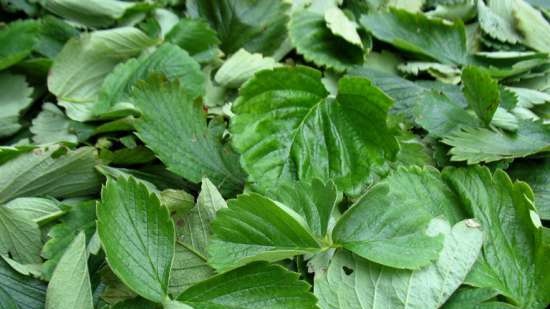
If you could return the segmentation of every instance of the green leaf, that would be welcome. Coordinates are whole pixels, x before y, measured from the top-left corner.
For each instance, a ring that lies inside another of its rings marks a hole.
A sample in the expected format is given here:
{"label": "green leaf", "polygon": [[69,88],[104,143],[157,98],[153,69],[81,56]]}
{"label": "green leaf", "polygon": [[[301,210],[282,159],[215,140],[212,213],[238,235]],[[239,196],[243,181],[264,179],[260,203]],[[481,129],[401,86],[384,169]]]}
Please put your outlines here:
{"label": "green leaf", "polygon": [[75,238],[63,255],[58,265],[55,269],[48,286],[46,298],[46,309],[71,309],[75,308],[90,309],[94,308],[91,290],[91,287],[87,264],[88,256],[86,249],[85,235],[81,232]]}
{"label": "green leaf", "polygon": [[0,71],[18,63],[30,55],[38,37],[40,29],[39,27],[39,23],[33,20],[23,20],[9,23],[9,25],[0,30]]}
{"label": "green leaf", "polygon": [[56,96],[59,104],[67,109],[67,114],[72,120],[83,121],[93,119],[92,111],[98,98],[100,88],[104,79],[113,69],[118,64],[129,58],[139,55],[143,49],[154,45],[158,42],[150,38],[138,29],[129,27],[124,27],[82,34],[80,38],[71,39],[57,56],[53,64],[48,77],[48,90]]}
{"label": "green leaf", "polygon": [[478,128],[479,121],[474,116],[469,113],[461,106],[444,94],[437,91],[432,91],[421,96],[417,102],[416,108],[414,108],[415,120],[418,124],[430,133],[430,135],[437,137],[445,137],[463,128]]}
{"label": "green leaf", "polygon": [[510,159],[524,157],[541,152],[546,152],[550,150],[550,125],[521,119],[518,123],[518,130],[514,133],[509,133],[481,128],[466,128],[462,130],[453,132],[452,134],[444,138],[443,142],[453,147],[450,151],[452,161],[467,161],[468,164],[473,164],[481,162],[491,162],[506,159]]}
{"label": "green leaf", "polygon": [[550,52],[550,23],[545,18],[542,13],[534,8],[525,1],[515,1],[513,11],[514,23],[523,37],[523,43],[528,46],[538,51],[547,53]]}
{"label": "green leaf", "polygon": [[473,66],[467,66],[462,73],[463,91],[469,105],[480,119],[487,125],[490,123],[499,105],[500,97],[500,92],[498,82],[491,78],[490,74],[485,70],[481,68]]}
{"label": "green leaf", "polygon": [[331,261],[328,269],[315,272],[314,288],[315,294],[319,299],[321,308],[400,308],[435,309],[440,307],[453,292],[464,280],[477,258],[482,244],[482,233],[477,223],[472,220],[461,221],[452,227],[445,221],[437,219],[431,227],[431,233],[443,235],[445,239],[441,253],[434,263],[418,270],[402,270],[383,266],[363,259],[344,250],[338,251]]}
{"label": "green leaf", "polygon": [[116,20],[123,16],[127,10],[135,6],[136,3],[112,0],[91,0],[87,1],[71,0],[46,0],[41,2],[45,9],[55,14],[83,25],[91,27],[96,27],[109,26]]}
{"label": "green leaf", "polygon": [[97,162],[97,153],[93,147],[81,147],[72,152],[55,145],[36,149],[31,152],[22,154],[0,166],[0,204],[15,198],[25,196],[49,196],[58,198],[67,197],[83,196],[98,193],[100,184],[100,177],[94,168]]}
{"label": "green leaf", "polygon": [[288,19],[287,13],[290,7],[288,3],[282,1],[274,0],[256,1],[258,0],[187,0],[188,15],[195,18],[201,17],[207,20],[213,29],[217,31],[218,36],[221,41],[221,49],[227,54],[231,54],[242,48],[252,53],[257,52],[267,56],[272,56],[287,37],[286,26]]}
{"label": "green leaf", "polygon": [[149,191],[144,184],[137,182],[135,178],[131,177],[127,179],[121,178],[116,181],[110,179],[102,191],[102,199],[97,211],[97,222],[99,235],[109,264],[114,273],[129,287],[138,294],[154,302],[164,302],[167,298],[170,269],[174,254],[174,247],[175,237],[174,226],[167,208],[161,205],[157,196]]}
{"label": "green leaf", "polygon": [[324,16],[327,26],[331,31],[335,35],[340,37],[344,39],[348,42],[357,46],[363,49],[363,45],[360,37],[357,31],[357,25],[346,16],[343,11],[336,7],[332,7],[325,11]]}
{"label": "green leaf", "polygon": [[228,59],[223,64],[216,73],[215,80],[219,85],[230,88],[238,88],[246,81],[250,78],[257,72],[266,69],[272,69],[279,65],[272,57],[264,57],[260,54],[251,54],[244,49],[240,49]]}
{"label": "green leaf", "polygon": [[422,13],[411,13],[403,10],[391,9],[388,12],[382,11],[363,16],[359,22],[378,39],[382,41],[387,42],[401,49],[421,55],[441,62],[447,64],[465,64],[467,56],[466,39],[464,27],[461,21],[456,21],[452,23],[439,19],[430,19]]}
{"label": "green leaf", "polygon": [[407,74],[417,76],[425,74],[428,74],[435,78],[439,81],[451,84],[457,84],[460,80],[460,70],[453,65],[443,64],[436,62],[412,61],[407,62],[398,66],[399,71]]}
{"label": "green leaf", "polygon": [[44,309],[44,305],[46,292],[46,286],[42,281],[26,276],[24,276],[16,272],[2,259],[0,259],[0,288],[10,296],[18,306],[18,309]]}
{"label": "green leaf", "polygon": [[18,75],[14,75],[7,73],[0,73],[0,107],[2,110],[0,117],[0,138],[9,136],[17,132],[22,127],[19,121],[19,116],[32,102],[32,98],[30,97],[34,89],[28,85],[24,76]]}
{"label": "green leaf", "polygon": [[513,179],[515,179],[527,182],[533,190],[535,197],[535,205],[538,211],[539,216],[544,220],[550,220],[550,159],[543,159],[545,158],[539,160],[519,161],[514,162],[507,171]]}
{"label": "green leaf", "polygon": [[237,199],[229,200],[229,208],[219,210],[212,224],[212,229],[215,236],[210,240],[208,248],[208,263],[217,270],[225,270],[243,265],[253,261],[263,260],[268,261],[276,261],[306,253],[313,253],[320,250],[320,245],[309,230],[303,219],[294,211],[283,205],[257,194],[251,194],[239,195]]}
{"label": "green leaf", "polygon": [[479,220],[484,229],[484,243],[481,257],[472,271],[466,281],[469,285],[496,289],[503,295],[522,308],[544,308],[550,301],[550,280],[547,275],[550,258],[550,249],[542,243],[542,227],[533,204],[533,193],[527,184],[520,182],[513,183],[505,172],[498,170],[492,175],[488,168],[476,166],[468,168],[448,168],[443,172],[443,176],[450,186],[458,195],[470,214]]}
{"label": "green leaf", "polygon": [[17,309],[19,308],[15,301],[12,299],[10,295],[1,288],[0,289],[0,309]]}
{"label": "green leaf", "polygon": [[289,26],[289,32],[292,43],[296,48],[297,52],[303,55],[305,59],[314,63],[319,66],[324,66],[339,71],[343,71],[352,66],[363,63],[363,53],[362,48],[347,41],[343,38],[334,34],[327,26],[325,18],[322,14],[316,13],[309,10],[301,10],[294,13],[291,18]]}
{"label": "green leaf", "polygon": [[183,18],[164,36],[166,41],[176,45],[185,50],[197,61],[200,63],[207,63],[216,59],[222,52],[217,48],[220,42],[215,31],[211,29],[208,23],[202,20],[198,20]]}
{"label": "green leaf", "polygon": [[333,180],[339,189],[349,191],[365,183],[371,171],[371,166],[381,163],[385,159],[392,159],[397,152],[398,144],[386,123],[387,112],[393,102],[385,94],[365,79],[357,77],[344,77],[339,82],[339,93],[335,99],[329,97],[321,82],[319,72],[305,67],[277,68],[271,71],[261,71],[241,88],[240,95],[233,107],[236,116],[232,118],[231,131],[233,135],[233,145],[242,154],[241,163],[243,167],[250,175],[252,180],[264,185],[273,186],[281,181],[300,180],[308,181],[314,178]]}
{"label": "green leaf", "polygon": [[[429,188],[417,189],[423,185],[415,182],[427,181],[433,187],[441,186],[433,175],[426,175],[425,180],[417,176],[414,169],[408,173],[403,171],[387,180],[375,185],[348,210],[340,217],[335,226],[332,234],[334,242],[355,253],[371,261],[387,266],[397,268],[418,269],[437,259],[443,245],[443,236],[429,235],[426,230],[430,221],[433,217],[433,213],[439,214],[448,212],[442,210],[442,207],[453,207],[454,205],[445,205],[449,200],[448,196],[438,200],[421,191]],[[413,187],[417,187],[415,194],[409,194]],[[402,185],[401,181],[406,183],[411,181],[411,184]],[[409,173],[413,174],[407,179]]]}
{"label": "green leaf", "polygon": [[445,309],[453,309],[474,308],[479,309],[495,309],[499,308],[504,309],[517,309],[518,307],[505,303],[494,300],[497,296],[498,292],[490,288],[480,288],[462,287],[455,292],[449,299],[442,308]]}
{"label": "green leaf", "polygon": [[243,183],[243,174],[238,163],[237,155],[232,152],[227,145],[222,144],[220,137],[216,136],[206,125],[205,115],[201,103],[197,101],[193,102],[183,87],[177,81],[169,82],[158,76],[155,76],[145,82],[138,83],[133,95],[135,104],[144,113],[136,123],[139,137],[145,142],[166,165],[168,169],[190,181],[197,183],[201,181],[203,177],[208,177],[219,188],[224,195],[230,195],[240,190]]}
{"label": "green leaf", "polygon": [[31,133],[33,133],[33,142],[37,144],[46,144],[64,142],[73,144],[77,144],[79,138],[74,133],[72,128],[73,122],[69,119],[66,116],[58,107],[51,103],[46,103],[42,106],[42,110],[37,117],[33,119],[30,129]]}
{"label": "green leaf", "polygon": [[493,1],[489,2],[489,7],[485,5],[484,1],[478,1],[478,18],[480,27],[483,32],[494,39],[511,44],[515,44],[522,40],[521,36],[514,27],[510,19],[506,17],[508,14],[502,14],[502,7],[510,6],[514,2],[509,0],[504,0],[499,5],[498,1]]}
{"label": "green leaf", "polygon": [[37,263],[41,263],[40,252],[42,245],[41,234],[38,225],[23,213],[15,209],[8,208],[4,205],[0,205],[0,254],[4,255],[10,253],[13,258],[18,262],[26,264]]}
{"label": "green leaf", "polygon": [[221,308],[260,309],[264,308],[277,309],[291,308],[296,309],[311,309],[316,308],[316,299],[309,291],[309,285],[303,281],[298,279],[298,275],[279,266],[257,262],[213,277],[190,288],[177,297],[178,299],[196,309]]}
{"label": "green leaf", "polygon": [[338,196],[336,189],[333,183],[329,182],[325,184],[320,179],[315,179],[310,182],[292,182],[284,183],[270,190],[269,196],[287,206],[296,212],[306,220],[308,226],[314,234],[317,239],[323,239],[326,235],[332,212],[336,204]]}
{"label": "green leaf", "polygon": [[25,217],[30,219],[35,222],[40,224],[45,222],[54,218],[62,212],[58,206],[58,202],[54,200],[46,198],[27,198],[23,197],[14,199],[2,206],[8,209],[15,211]]}
{"label": "green leaf", "polygon": [[176,226],[179,241],[205,257],[207,254],[206,248],[211,234],[211,230],[210,226],[216,215],[217,211],[227,208],[227,204],[212,182],[204,177],[201,187],[201,191],[197,199],[196,205],[182,217],[176,219]]}
{"label": "green leaf", "polygon": [[214,270],[207,264],[205,256],[192,249],[187,245],[183,245],[180,243],[176,243],[174,259],[171,271],[169,286],[169,292],[176,295],[190,287],[200,282],[209,278],[215,274]]}
{"label": "green leaf", "polygon": [[101,87],[98,104],[95,106],[94,111],[98,116],[104,113],[115,112],[120,108],[127,108],[125,104],[132,104],[133,102],[131,89],[136,85],[137,81],[145,79],[153,73],[161,73],[171,80],[178,80],[182,88],[190,99],[194,99],[204,93],[204,77],[197,62],[189,56],[187,52],[174,45],[166,43],[157,48],[152,54],[144,56],[138,59],[132,59],[124,63],[117,66],[105,79]]}
{"label": "green leaf", "polygon": [[42,273],[45,278],[50,278],[56,266],[69,245],[80,232],[84,232],[88,244],[96,230],[96,200],[83,201],[71,206],[62,204],[61,206],[67,213],[61,218],[61,222],[51,227],[47,234],[48,238],[42,249],[42,256],[47,259],[42,266]]}

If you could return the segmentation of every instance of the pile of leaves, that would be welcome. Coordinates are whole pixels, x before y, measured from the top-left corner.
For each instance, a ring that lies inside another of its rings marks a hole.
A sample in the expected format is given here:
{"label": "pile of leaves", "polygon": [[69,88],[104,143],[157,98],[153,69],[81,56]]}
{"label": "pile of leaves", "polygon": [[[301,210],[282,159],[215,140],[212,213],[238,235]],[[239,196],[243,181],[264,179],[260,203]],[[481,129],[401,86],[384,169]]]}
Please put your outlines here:
{"label": "pile of leaves", "polygon": [[550,303],[550,4],[548,0],[189,0],[128,1],[110,0],[0,0],[0,309],[171,309],[442,308],[546,308]]}

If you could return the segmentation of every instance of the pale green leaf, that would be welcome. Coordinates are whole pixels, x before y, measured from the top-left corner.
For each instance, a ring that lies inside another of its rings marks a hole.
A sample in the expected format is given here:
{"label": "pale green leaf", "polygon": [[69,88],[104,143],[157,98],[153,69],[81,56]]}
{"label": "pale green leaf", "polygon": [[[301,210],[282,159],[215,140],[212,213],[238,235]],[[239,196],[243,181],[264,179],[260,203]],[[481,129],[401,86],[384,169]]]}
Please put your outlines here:
{"label": "pale green leaf", "polygon": [[327,26],[325,18],[322,14],[316,13],[309,10],[300,10],[292,15],[289,27],[289,34],[292,42],[296,49],[305,59],[314,63],[319,66],[324,66],[339,71],[343,71],[352,66],[361,64],[363,61],[363,52],[361,47],[357,46],[334,34]]}
{"label": "pale green leaf", "polygon": [[139,136],[145,143],[166,165],[168,169],[190,181],[197,183],[201,181],[203,177],[208,177],[221,191],[225,195],[229,195],[241,189],[243,182],[243,174],[238,163],[238,156],[226,145],[222,144],[221,137],[207,127],[205,116],[201,103],[197,101],[192,101],[185,89],[176,81],[170,83],[157,75],[146,81],[139,83],[133,93],[134,103],[144,113],[136,124]]}
{"label": "pale green leaf", "polygon": [[422,75],[426,73],[430,75],[440,81],[447,83],[453,84],[457,84],[460,80],[460,70],[453,65],[443,64],[435,62],[429,62],[411,61],[406,63],[405,63],[398,66],[399,71],[408,74],[416,76]]}
{"label": "pale green leaf", "polygon": [[187,245],[183,245],[179,243],[176,243],[175,252],[171,273],[169,285],[169,293],[176,295],[190,287],[202,281],[207,279],[215,274],[214,270],[207,264],[206,257],[192,249]]}
{"label": "pale green leaf", "polygon": [[311,309],[316,308],[316,299],[309,291],[309,285],[305,282],[298,279],[298,274],[288,271],[280,266],[263,263],[254,263],[216,276],[191,287],[176,298],[196,309],[223,308],[256,309],[285,309],[289,308],[298,309]]}
{"label": "pale green leaf", "polygon": [[219,85],[230,88],[238,88],[246,81],[250,78],[257,72],[266,69],[272,69],[279,65],[272,57],[264,57],[259,53],[251,54],[244,49],[240,49],[228,59],[223,64],[216,73],[215,80]]}
{"label": "pale green leaf", "polygon": [[34,89],[28,85],[24,76],[5,73],[0,73],[0,108],[2,112],[0,115],[0,138],[9,136],[17,132],[22,127],[19,121],[19,116],[32,102],[31,95]]}
{"label": "pale green leaf", "polygon": [[371,166],[381,163],[384,159],[392,159],[397,151],[398,143],[386,123],[387,112],[392,103],[390,98],[364,78],[354,77],[344,77],[339,82],[339,92],[336,98],[327,98],[327,93],[321,82],[319,72],[305,67],[277,68],[271,71],[261,71],[241,88],[240,95],[233,107],[236,116],[232,118],[231,131],[233,135],[233,145],[242,154],[241,163],[243,167],[250,175],[252,180],[266,186],[275,186],[279,181],[320,179],[333,180],[339,189],[349,191],[366,182],[371,170]]}
{"label": "pale green leaf", "polygon": [[[521,35],[518,33],[510,19],[508,14],[504,14],[503,9],[499,8],[495,8],[496,3],[500,1],[490,1],[490,8],[486,5],[484,0],[479,0],[477,5],[478,13],[478,17],[480,28],[489,36],[500,41],[515,44],[522,40]],[[510,6],[514,0],[500,0],[502,6]]]}
{"label": "pale green leaf", "polygon": [[58,102],[67,109],[67,115],[74,120],[85,121],[93,118],[92,110],[98,97],[99,91],[104,79],[114,68],[118,64],[129,58],[139,55],[143,49],[154,45],[158,42],[150,38],[138,29],[129,27],[123,27],[106,30],[96,31],[83,34],[78,38],[71,39],[57,56],[53,64],[48,77],[48,88],[50,92],[57,96]]}
{"label": "pale green leaf", "polygon": [[218,210],[227,208],[227,204],[213,183],[204,177],[201,187],[201,191],[197,199],[196,205],[182,217],[176,216],[176,231],[178,236],[178,240],[182,243],[196,251],[204,257],[207,255],[206,249],[211,233],[210,223],[214,219]]}
{"label": "pale green leaf", "polygon": [[411,13],[403,10],[391,9],[387,12],[382,11],[363,16],[359,22],[378,39],[382,41],[387,42],[401,49],[434,59],[446,64],[465,64],[467,55],[465,30],[461,21],[450,22],[439,19],[431,19],[420,13]]}
{"label": "pale green leaf", "polygon": [[109,264],[114,273],[129,287],[138,294],[152,301],[162,302],[167,298],[170,270],[174,254],[175,233],[173,224],[167,208],[161,205],[157,196],[149,191],[145,185],[137,182],[134,177],[109,180],[102,191],[102,199],[97,211],[99,236]]}
{"label": "pale green leaf", "polygon": [[465,308],[486,309],[517,309],[519,308],[507,303],[496,301],[495,299],[498,295],[498,291],[490,288],[484,288],[462,287],[455,292],[449,299],[442,308],[445,309],[461,309]]}
{"label": "pale green leaf", "polygon": [[66,150],[54,145],[35,149],[31,152],[22,154],[0,166],[0,204],[15,198],[25,196],[33,196],[70,197],[90,195],[98,192],[101,178],[94,168],[97,163],[97,154],[95,149],[91,147],[82,147],[72,151]]}
{"label": "pale green leaf", "polygon": [[16,261],[24,264],[37,263],[41,263],[40,252],[42,243],[40,230],[36,222],[18,210],[4,207],[4,205],[0,205],[0,254],[5,255],[9,253]]}
{"label": "pale green leaf", "polygon": [[99,27],[111,25],[116,20],[123,16],[127,10],[135,6],[136,2],[131,2],[111,0],[89,0],[85,1],[75,0],[45,0],[41,2],[45,9],[53,13],[62,17],[90,27]]}
{"label": "pale green leaf", "polygon": [[435,309],[440,307],[453,292],[464,280],[477,258],[482,244],[482,233],[477,223],[472,220],[461,221],[451,228],[449,224],[442,220],[436,220],[430,228],[432,233],[444,235],[445,239],[441,253],[435,262],[419,270],[402,270],[383,266],[363,259],[346,251],[338,251],[331,261],[328,269],[317,271],[315,275],[314,285],[315,295],[320,299],[320,307],[324,309],[354,308],[361,309],[388,308]]}
{"label": "pale green leaf", "polygon": [[87,264],[88,256],[86,249],[85,235],[81,232],[76,237],[66,250],[54,272],[48,286],[46,297],[46,309],[94,309],[90,280]]}
{"label": "pale green leaf", "polygon": [[39,224],[53,218],[58,215],[62,212],[58,205],[58,202],[54,200],[46,198],[32,198],[23,197],[14,199],[2,206],[3,207],[13,210],[27,218]]}
{"label": "pale green leaf", "polygon": [[214,234],[209,243],[208,250],[208,263],[218,270],[225,270],[237,267],[253,261],[263,260],[268,261],[276,261],[306,253],[313,253],[320,250],[320,245],[311,233],[304,220],[294,211],[283,205],[257,194],[244,194],[233,200],[228,200],[229,207],[218,211],[215,220],[211,223]]}
{"label": "pale green leaf", "polygon": [[496,110],[499,105],[500,97],[498,82],[491,78],[490,74],[485,70],[481,68],[473,66],[467,66],[462,72],[463,91],[470,107],[483,122],[486,126],[490,123]]}
{"label": "pale green leaf", "polygon": [[448,168],[443,173],[444,178],[458,195],[471,216],[475,217],[483,227],[484,238],[483,253],[466,280],[469,285],[480,287],[494,288],[521,308],[545,308],[550,301],[550,280],[547,275],[550,258],[550,249],[542,243],[542,229],[533,204],[533,193],[527,184],[520,182],[513,183],[505,172],[498,170],[493,174],[485,167],[476,166],[468,168]]}
{"label": "pale green leaf", "polygon": [[51,103],[46,103],[42,106],[42,110],[37,117],[33,119],[30,129],[31,133],[33,133],[33,142],[37,144],[45,144],[63,142],[75,144],[78,142],[78,137],[74,134],[75,132],[71,127],[72,123],[60,109]]}
{"label": "pale green leaf", "polygon": [[343,11],[337,7],[333,7],[325,11],[324,16],[327,26],[331,31],[335,35],[340,37],[344,39],[348,42],[357,46],[363,49],[363,45],[359,35],[357,32],[357,25],[346,16]]}
{"label": "pale green leaf", "polygon": [[542,13],[534,8],[525,1],[521,0],[515,0],[513,10],[514,23],[523,37],[523,43],[537,51],[548,53],[550,52],[550,23],[545,18]]}
{"label": "pale green leaf", "polygon": [[514,133],[510,133],[482,128],[466,128],[459,131],[455,131],[443,139],[443,142],[453,147],[449,152],[452,155],[451,160],[456,161],[467,161],[469,165],[481,162],[490,162],[507,159],[519,158],[542,152],[546,152],[550,150],[550,125],[526,120],[518,121],[518,130]]}
{"label": "pale green leaf", "polygon": [[[429,264],[437,259],[443,245],[443,236],[434,236],[427,233],[428,224],[435,214],[445,214],[449,211],[442,207],[455,207],[455,204],[448,205],[450,193],[440,195],[440,200],[433,199],[430,195],[420,190],[414,194],[405,194],[411,190],[411,184],[417,188],[421,186],[420,181],[432,182],[430,190],[441,186],[434,175],[427,175],[423,178],[416,174],[414,169],[410,172],[402,172],[385,181],[376,184],[348,210],[340,217],[335,226],[332,234],[334,242],[355,253],[369,260],[389,267],[411,269],[418,269]],[[404,187],[400,182],[412,183]],[[412,178],[406,178],[411,173]],[[424,173],[430,173],[429,169]]]}

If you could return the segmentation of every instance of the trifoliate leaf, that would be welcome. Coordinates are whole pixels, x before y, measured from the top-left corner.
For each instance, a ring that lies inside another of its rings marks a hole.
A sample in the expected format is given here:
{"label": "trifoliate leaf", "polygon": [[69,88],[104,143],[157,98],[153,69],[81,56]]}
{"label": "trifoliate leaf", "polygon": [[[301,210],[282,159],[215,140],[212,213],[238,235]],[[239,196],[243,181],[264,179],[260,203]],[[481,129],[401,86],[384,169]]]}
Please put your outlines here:
{"label": "trifoliate leaf", "polygon": [[491,78],[490,74],[486,71],[478,67],[473,66],[469,66],[464,68],[462,73],[463,91],[469,105],[474,111],[480,120],[481,120],[487,125],[490,123],[496,110],[499,105],[500,97],[500,93],[497,81]]}
{"label": "trifoliate leaf", "polygon": [[346,251],[338,251],[331,261],[328,270],[316,272],[314,281],[315,293],[320,302],[320,307],[324,309],[333,308],[402,308],[435,309],[440,307],[453,292],[464,280],[477,258],[482,244],[482,233],[478,224],[471,220],[461,221],[451,228],[449,224],[442,220],[436,220],[431,228],[431,232],[435,234],[441,234],[445,239],[441,253],[435,262],[419,270],[402,270],[383,266],[363,259]]}
{"label": "trifoliate leaf", "polygon": [[104,79],[113,69],[119,63],[131,57],[136,56],[144,49],[153,45],[158,42],[150,38],[138,29],[129,27],[124,27],[107,30],[102,30],[84,34],[79,38],[70,40],[56,58],[53,64],[48,77],[48,88],[50,92],[57,96],[58,103],[67,109],[67,115],[72,119],[79,121],[85,121],[93,118],[92,111],[98,98],[100,88]]}
{"label": "trifoliate leaf", "polygon": [[266,69],[272,69],[280,65],[272,58],[268,57],[264,57],[260,54],[252,54],[243,49],[241,49],[227,59],[217,72],[214,79],[219,85],[230,88],[238,88],[246,81],[250,78],[257,72]]}
{"label": "trifoliate leaf", "polygon": [[2,259],[0,259],[0,288],[11,297],[11,299],[18,305],[17,309],[44,309],[45,304],[46,284],[39,280],[26,276],[24,276],[16,272]]}
{"label": "trifoliate leaf", "polygon": [[[442,247],[443,241],[443,236],[429,235],[426,231],[428,224],[433,217],[432,212],[443,213],[441,207],[453,207],[453,205],[445,205],[445,198],[437,201],[423,193],[412,195],[403,194],[404,190],[408,190],[410,186],[401,186],[397,178],[393,181],[378,183],[373,187],[339,218],[335,226],[332,234],[334,242],[355,253],[371,261],[391,267],[405,269],[418,269],[437,259]],[[432,177],[433,186],[437,187],[437,182]],[[422,178],[411,179],[413,184]],[[408,173],[402,173],[399,177],[406,177]]]}
{"label": "trifoliate leaf", "polygon": [[280,266],[263,263],[253,263],[248,265],[211,278],[190,288],[177,297],[178,299],[196,309],[221,308],[262,309],[264,308],[277,309],[293,308],[298,309],[311,309],[316,308],[316,299],[309,291],[309,285],[303,281],[298,279],[298,274],[288,271]]}
{"label": "trifoliate leaf", "polygon": [[492,175],[488,168],[478,166],[467,168],[449,168],[443,172],[443,176],[450,186],[458,195],[470,214],[478,220],[483,227],[484,243],[481,256],[466,280],[468,285],[495,289],[522,308],[544,308],[550,301],[550,281],[546,273],[549,266],[550,256],[550,249],[542,243],[542,229],[533,204],[533,193],[527,184],[519,182],[513,183],[505,172],[498,170]]}
{"label": "trifoliate leaf", "polygon": [[183,18],[164,36],[166,41],[176,45],[185,50],[196,60],[200,63],[207,63],[212,61],[218,57],[222,52],[217,48],[220,43],[216,32],[212,30],[208,23],[202,20],[198,20]]}
{"label": "trifoliate leaf", "polygon": [[35,196],[68,197],[83,196],[98,193],[100,184],[100,178],[94,167],[97,163],[97,154],[94,148],[88,147],[82,147],[70,152],[55,145],[36,149],[31,152],[22,154],[0,166],[0,203],[6,202],[14,198],[25,196]]}
{"label": "trifoliate leaf", "polygon": [[298,53],[302,54],[306,60],[310,61],[320,66],[325,66],[339,71],[343,71],[352,66],[361,64],[363,61],[363,53],[362,48],[347,41],[343,38],[334,34],[327,26],[323,15],[307,10],[300,10],[292,15],[289,27],[290,38]]}
{"label": "trifoliate leaf", "polygon": [[334,35],[338,36],[344,39],[348,42],[357,46],[363,49],[363,45],[360,37],[357,31],[357,25],[346,16],[343,11],[336,7],[333,7],[324,12],[324,17],[328,27]]}
{"label": "trifoliate leaf", "polygon": [[354,77],[344,77],[339,82],[339,93],[335,99],[327,98],[327,93],[321,82],[319,72],[302,67],[295,68],[278,68],[271,71],[261,71],[241,88],[240,95],[232,108],[236,115],[232,120],[233,145],[242,154],[241,162],[245,170],[251,175],[251,179],[265,186],[275,186],[279,181],[320,179],[333,180],[340,190],[350,191],[366,182],[372,167],[385,158],[392,159],[397,151],[397,143],[386,123],[387,112],[392,103],[390,98],[364,78]]}
{"label": "trifoliate leaf", "polygon": [[243,174],[238,163],[237,155],[226,145],[222,144],[221,137],[215,135],[206,125],[205,115],[200,102],[193,102],[185,89],[176,81],[170,82],[159,76],[155,76],[139,84],[133,93],[134,104],[141,110],[143,114],[136,124],[139,136],[167,166],[172,171],[190,181],[197,183],[201,181],[203,177],[207,177],[221,190],[224,195],[230,195],[241,189],[243,182]]}
{"label": "trifoliate leaf", "polygon": [[467,55],[465,29],[461,21],[457,21],[452,23],[438,19],[431,19],[420,13],[416,14],[401,10],[391,9],[387,12],[377,12],[362,17],[360,21],[362,25],[378,39],[385,42],[392,44],[401,49],[421,55],[441,62],[445,64],[465,64]]}
{"label": "trifoliate leaf", "polygon": [[333,210],[336,205],[338,195],[333,183],[329,182],[325,184],[320,179],[314,179],[310,182],[292,182],[284,183],[270,190],[269,196],[294,210],[306,220],[308,226],[314,234],[317,239],[323,239],[326,235]]}
{"label": "trifoliate leaf", "polygon": [[309,229],[304,219],[300,217],[298,213],[283,205],[257,194],[240,195],[237,199],[229,200],[229,207],[218,212],[212,224],[214,236],[209,243],[208,250],[208,263],[218,270],[225,270],[237,267],[257,260],[276,261],[306,253],[314,253],[320,250],[320,245]]}
{"label": "trifoliate leaf", "polygon": [[207,20],[213,29],[217,31],[221,44],[220,48],[227,54],[231,54],[243,48],[252,53],[258,52],[271,57],[287,36],[286,25],[288,21],[289,4],[283,1],[275,0],[266,0],[262,1],[250,0],[187,0],[188,15],[195,18],[201,17]]}
{"label": "trifoliate leaf", "polygon": [[541,152],[546,152],[550,150],[550,126],[546,124],[526,120],[518,121],[518,128],[516,132],[510,133],[482,128],[466,128],[459,131],[455,131],[443,139],[443,142],[453,147],[449,152],[452,156],[451,160],[456,161],[467,161],[469,165],[481,162],[491,162],[506,159],[520,158]]}
{"label": "trifoliate leaf", "polygon": [[115,112],[119,109],[117,105],[123,107],[127,104],[132,104],[131,91],[137,81],[145,79],[153,73],[157,73],[165,75],[168,79],[172,79],[180,81],[181,86],[190,99],[194,99],[204,93],[204,78],[200,68],[199,64],[190,57],[187,52],[176,46],[171,44],[163,44],[155,50],[152,54],[136,59],[132,59],[124,63],[117,66],[105,79],[101,87],[99,97],[99,101],[94,108],[94,114],[99,115],[104,113]]}
{"label": "trifoliate leaf", "polygon": [[97,211],[99,236],[109,264],[114,273],[129,287],[141,296],[155,302],[162,302],[167,299],[170,270],[174,254],[174,247],[175,237],[174,226],[166,207],[162,206],[157,196],[149,191],[145,185],[138,182],[131,176],[129,179],[108,180],[106,185],[102,191],[102,199]]}
{"label": "trifoliate leaf", "polygon": [[2,112],[0,115],[0,138],[11,136],[22,128],[19,119],[21,114],[32,102],[31,95],[34,89],[28,85],[24,76],[5,73],[0,73],[0,107]]}
{"label": "trifoliate leaf", "polygon": [[0,71],[18,63],[30,55],[35,44],[38,39],[40,28],[39,29],[40,24],[33,20],[26,20],[22,21],[13,22],[0,30]]}
{"label": "trifoliate leaf", "polygon": [[91,287],[87,264],[88,256],[86,249],[85,235],[81,232],[76,237],[69,246],[63,255],[54,271],[48,286],[46,297],[46,309],[71,309],[75,308],[90,309],[94,308],[91,290]]}

